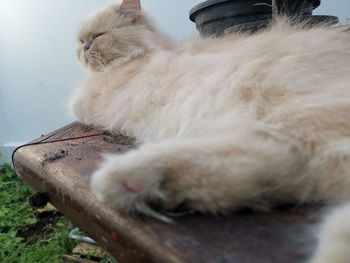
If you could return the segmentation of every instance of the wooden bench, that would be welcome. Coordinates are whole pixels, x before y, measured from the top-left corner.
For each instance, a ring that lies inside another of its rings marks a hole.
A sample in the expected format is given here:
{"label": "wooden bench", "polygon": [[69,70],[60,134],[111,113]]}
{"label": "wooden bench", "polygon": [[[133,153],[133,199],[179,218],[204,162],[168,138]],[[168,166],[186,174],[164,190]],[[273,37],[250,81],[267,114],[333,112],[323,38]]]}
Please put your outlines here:
{"label": "wooden bench", "polygon": [[123,153],[132,148],[132,141],[125,137],[118,135],[110,135],[102,131],[84,127],[76,122],[57,131],[42,137],[17,150],[14,155],[14,164],[18,175],[22,178],[35,190],[48,193],[50,201],[58,210],[96,241],[120,262],[169,262],[173,263],[188,262],[192,263],[217,262],[243,263],[304,262],[312,252],[316,243],[311,230],[318,222],[321,214],[320,209],[310,208],[304,208],[280,209],[270,213],[259,213],[245,212],[235,213],[228,217],[218,217],[195,214],[176,218],[176,224],[167,224],[147,218],[126,216],[118,213],[97,202],[89,189],[89,177],[99,162],[101,153]]}

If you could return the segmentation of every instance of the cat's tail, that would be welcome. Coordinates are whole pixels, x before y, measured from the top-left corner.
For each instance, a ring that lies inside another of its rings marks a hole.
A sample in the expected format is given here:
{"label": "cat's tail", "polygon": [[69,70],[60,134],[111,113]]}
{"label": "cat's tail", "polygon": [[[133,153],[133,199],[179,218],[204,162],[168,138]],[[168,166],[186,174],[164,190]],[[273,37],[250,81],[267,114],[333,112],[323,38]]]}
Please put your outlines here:
{"label": "cat's tail", "polygon": [[319,243],[315,254],[311,262],[314,263],[350,263],[350,203],[333,211],[326,219],[323,225],[319,234]]}

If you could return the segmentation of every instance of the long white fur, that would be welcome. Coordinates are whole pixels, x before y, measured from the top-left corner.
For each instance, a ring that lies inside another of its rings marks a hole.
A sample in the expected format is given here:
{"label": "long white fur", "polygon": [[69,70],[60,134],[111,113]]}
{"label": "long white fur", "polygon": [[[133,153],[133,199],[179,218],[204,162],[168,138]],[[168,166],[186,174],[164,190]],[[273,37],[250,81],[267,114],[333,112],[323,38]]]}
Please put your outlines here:
{"label": "long white fur", "polygon": [[349,224],[350,220],[350,205],[340,207],[334,211],[326,219],[321,229],[319,237],[320,241],[315,254],[311,262],[312,263],[346,263],[350,262],[350,228]]}
{"label": "long white fur", "polygon": [[[350,35],[346,28],[331,28],[323,26],[312,28],[306,28],[299,25],[293,26],[282,20],[274,25],[270,29],[252,36],[237,34],[218,39],[194,39],[175,46],[164,34],[160,33],[145,14],[139,9],[138,20],[127,18],[123,12],[119,12],[119,6],[112,6],[96,14],[85,23],[80,34],[82,40],[97,30],[109,32],[96,40],[89,56],[78,46],[78,58],[91,70],[82,85],[76,90],[71,102],[72,113],[80,122],[136,137],[143,144],[139,149],[121,156],[112,155],[104,161],[92,177],[91,187],[98,199],[122,211],[131,212],[135,211],[165,219],[147,205],[150,201],[159,203],[167,210],[184,203],[196,210],[213,213],[227,213],[243,206],[264,209],[280,203],[322,201],[335,204],[350,201]],[[322,243],[314,262],[327,262],[322,260],[324,251],[336,251],[340,245],[333,249],[326,250],[328,233],[341,231],[332,224],[325,226]],[[137,191],[131,191],[125,185],[136,183],[142,187]],[[349,242],[348,236],[341,236],[339,242]],[[108,43],[113,52],[108,54]]]}

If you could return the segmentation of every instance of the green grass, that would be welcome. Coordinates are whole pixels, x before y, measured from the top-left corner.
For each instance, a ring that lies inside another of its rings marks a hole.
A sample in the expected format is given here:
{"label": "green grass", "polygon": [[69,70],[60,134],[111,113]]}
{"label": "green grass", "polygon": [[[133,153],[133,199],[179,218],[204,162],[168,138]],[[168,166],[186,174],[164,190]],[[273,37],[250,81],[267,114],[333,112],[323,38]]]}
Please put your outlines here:
{"label": "green grass", "polygon": [[25,183],[15,176],[14,172],[8,165],[0,166],[0,263],[22,263],[59,262],[60,258],[63,254],[70,253],[74,245],[73,241],[69,240],[68,236],[68,232],[71,227],[71,223],[62,217],[58,217],[56,224],[49,224],[33,236],[29,238],[21,237],[21,234],[33,228],[37,225],[39,220],[34,214],[32,209],[28,204],[27,199],[32,193]]}
{"label": "green grass", "polygon": [[[65,254],[70,254],[76,243],[68,238],[68,234],[72,227],[71,223],[61,215],[57,214],[53,214],[46,218],[37,218],[33,210],[28,203],[28,198],[32,193],[28,186],[20,179],[15,175],[13,169],[8,165],[0,165],[0,263],[51,263],[60,262],[60,258]],[[107,257],[99,261],[102,263],[118,263],[113,258]]]}

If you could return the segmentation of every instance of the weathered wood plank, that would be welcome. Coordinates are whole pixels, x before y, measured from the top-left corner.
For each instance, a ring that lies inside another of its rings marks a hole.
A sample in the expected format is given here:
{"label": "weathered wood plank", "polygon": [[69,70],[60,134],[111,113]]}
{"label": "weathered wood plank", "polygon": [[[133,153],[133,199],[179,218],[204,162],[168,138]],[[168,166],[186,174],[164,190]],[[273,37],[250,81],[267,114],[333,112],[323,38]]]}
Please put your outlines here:
{"label": "weathered wood plank", "polygon": [[251,263],[258,262],[262,263],[281,262],[303,262],[309,255],[316,244],[310,228],[318,222],[320,210],[307,208],[290,210],[286,209],[275,211],[271,213],[236,213],[226,218],[200,215],[189,215],[177,218],[175,224],[166,224],[146,218],[132,217],[120,214],[97,202],[89,190],[89,177],[99,162],[101,153],[123,153],[131,149],[130,140],[121,136],[113,136],[98,130],[86,128],[79,124],[74,123],[46,136],[33,141],[38,144],[21,148],[14,155],[15,167],[19,176],[37,191],[47,192],[53,205],[68,218],[94,239],[112,255],[122,262],[228,262]]}

